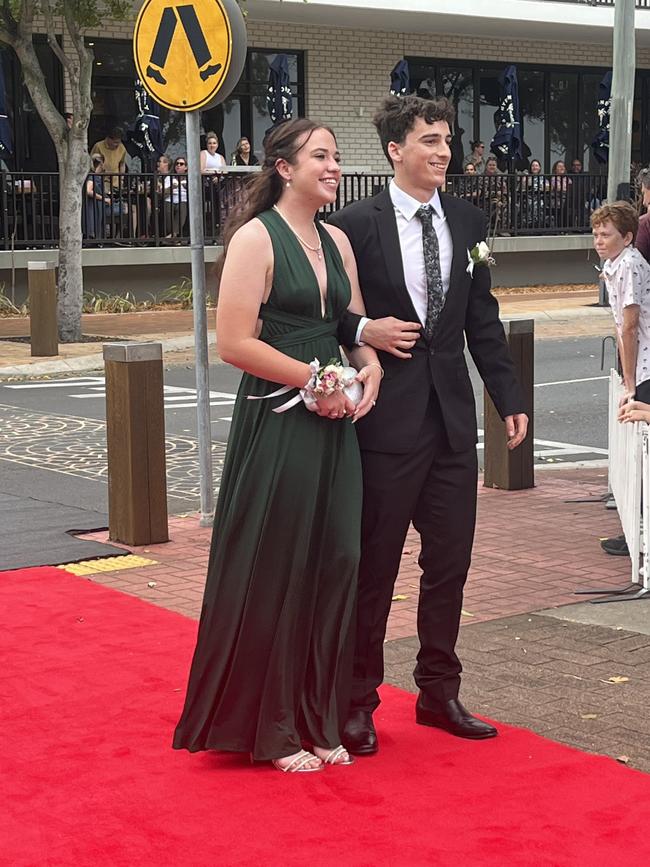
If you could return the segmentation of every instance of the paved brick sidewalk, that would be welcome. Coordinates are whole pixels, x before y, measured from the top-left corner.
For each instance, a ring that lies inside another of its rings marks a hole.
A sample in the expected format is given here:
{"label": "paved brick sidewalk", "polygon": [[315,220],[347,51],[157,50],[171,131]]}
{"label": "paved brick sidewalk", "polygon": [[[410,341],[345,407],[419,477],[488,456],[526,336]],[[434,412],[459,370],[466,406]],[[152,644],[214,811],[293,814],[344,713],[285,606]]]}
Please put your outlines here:
{"label": "paved brick sidewalk", "polygon": [[[629,561],[625,558],[611,558],[602,552],[598,543],[600,537],[620,533],[616,512],[605,510],[598,498],[606,489],[606,471],[589,469],[569,472],[542,470],[537,473],[537,487],[528,491],[508,492],[478,486],[479,514],[473,561],[465,596],[463,624],[469,625],[507,616],[575,602],[574,590],[599,585],[626,586],[629,575]],[[94,576],[96,580],[193,617],[199,615],[211,530],[199,527],[196,515],[170,518],[170,543],[133,548],[134,552],[158,561],[159,565]],[[413,636],[416,631],[416,615],[419,578],[417,536],[412,530],[407,540],[389,624],[388,640]],[[593,498],[591,503],[575,504],[566,500]],[[106,532],[91,535],[86,538],[107,540]]]}
{"label": "paved brick sidewalk", "polygon": [[[536,489],[520,492],[506,492],[478,487],[479,515],[473,562],[466,591],[459,653],[464,663],[463,698],[474,711],[532,729],[553,739],[618,758],[627,755],[630,765],[650,772],[650,723],[646,714],[650,699],[650,636],[609,628],[574,623],[533,612],[577,602],[573,591],[597,586],[622,587],[629,583],[629,559],[605,556],[597,542],[600,537],[620,533],[616,512],[605,510],[600,498],[607,486],[603,469],[538,471]],[[170,518],[170,543],[132,548],[137,554],[157,561],[157,565],[89,576],[93,580],[197,619],[200,611],[211,530],[200,527],[195,514]],[[413,532],[408,537],[389,623],[386,647],[386,680],[414,692],[412,671],[417,650],[416,615],[418,585],[417,538]],[[107,532],[90,534],[90,538],[105,540]],[[610,677],[629,679],[612,683]]]}

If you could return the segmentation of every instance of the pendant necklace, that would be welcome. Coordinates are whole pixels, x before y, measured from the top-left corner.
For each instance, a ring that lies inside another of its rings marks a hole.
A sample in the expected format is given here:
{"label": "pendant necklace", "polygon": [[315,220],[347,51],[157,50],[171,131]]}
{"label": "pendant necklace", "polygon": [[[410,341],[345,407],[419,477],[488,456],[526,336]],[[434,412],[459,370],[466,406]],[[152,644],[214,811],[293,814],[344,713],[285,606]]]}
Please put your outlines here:
{"label": "pendant necklace", "polygon": [[309,250],[316,253],[319,261],[322,260],[322,239],[315,225],[314,227],[319,239],[319,242],[317,246],[313,246],[307,243],[296,231],[291,225],[287,219],[277,206],[273,205],[273,209],[278,213],[302,245]]}

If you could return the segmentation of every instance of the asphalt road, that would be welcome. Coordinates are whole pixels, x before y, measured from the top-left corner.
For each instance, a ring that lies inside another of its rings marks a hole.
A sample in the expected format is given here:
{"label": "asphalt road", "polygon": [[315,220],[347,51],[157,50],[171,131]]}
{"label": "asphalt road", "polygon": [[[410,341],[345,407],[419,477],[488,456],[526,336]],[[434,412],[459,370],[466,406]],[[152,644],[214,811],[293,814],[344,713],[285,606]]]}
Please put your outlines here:
{"label": "asphalt road", "polygon": [[[20,496],[103,513],[107,510],[105,431],[105,396],[103,375],[89,375],[0,383],[0,495]],[[570,464],[577,461],[600,462],[606,460],[608,372],[600,370],[601,340],[591,338],[540,341],[536,344],[535,445],[537,465]],[[194,369],[190,366],[176,366],[165,369],[165,404],[169,508],[172,514],[196,509],[199,502],[199,486]],[[227,365],[213,365],[210,371],[214,482],[218,485],[240,373]],[[477,372],[472,370],[480,424],[482,428],[482,389]]]}

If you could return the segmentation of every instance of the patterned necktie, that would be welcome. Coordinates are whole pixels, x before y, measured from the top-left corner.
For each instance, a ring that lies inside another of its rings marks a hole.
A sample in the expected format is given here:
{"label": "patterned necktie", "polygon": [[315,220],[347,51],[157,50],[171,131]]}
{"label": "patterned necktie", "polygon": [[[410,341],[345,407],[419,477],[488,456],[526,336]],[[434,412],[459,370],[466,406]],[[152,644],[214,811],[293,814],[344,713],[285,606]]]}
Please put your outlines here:
{"label": "patterned necktie", "polygon": [[424,335],[428,340],[433,336],[436,324],[444,306],[445,300],[440,263],[439,246],[438,239],[432,221],[433,207],[428,204],[420,207],[416,214],[422,225],[423,253],[427,286],[427,307],[424,328]]}

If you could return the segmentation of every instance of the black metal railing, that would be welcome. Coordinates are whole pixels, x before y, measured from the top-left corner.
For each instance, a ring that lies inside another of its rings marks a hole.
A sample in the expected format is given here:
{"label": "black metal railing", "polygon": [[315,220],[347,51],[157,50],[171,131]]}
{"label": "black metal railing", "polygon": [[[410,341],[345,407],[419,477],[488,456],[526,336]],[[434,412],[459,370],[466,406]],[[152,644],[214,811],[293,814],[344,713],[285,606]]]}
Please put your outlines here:
{"label": "black metal railing", "polygon": [[[590,215],[606,196],[607,178],[601,175],[564,175],[497,174],[448,176],[445,191],[471,202],[485,212],[491,232],[497,235],[521,235],[585,233],[590,231]],[[189,243],[187,176],[172,174],[89,174],[83,186],[82,228],[85,247],[182,245]],[[52,248],[57,246],[59,237],[59,176],[55,173],[2,173],[0,178],[2,201],[0,249]],[[202,186],[205,240],[207,244],[220,243],[224,222],[230,213],[244,202],[247,184],[253,174],[229,172],[222,175],[204,176]],[[343,175],[335,202],[321,210],[320,218],[352,202],[375,195],[387,186],[391,178],[390,173],[351,173]]]}
{"label": "black metal railing", "polygon": [[[615,7],[615,0],[553,0],[553,2],[565,2],[584,5],[595,6],[602,6]],[[638,9],[650,9],[650,0],[635,0],[635,7]]]}

